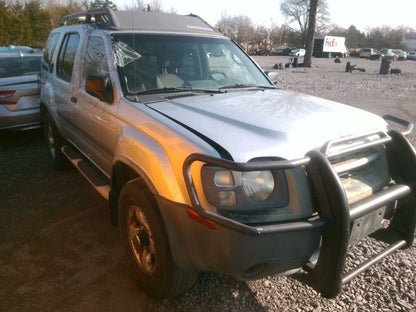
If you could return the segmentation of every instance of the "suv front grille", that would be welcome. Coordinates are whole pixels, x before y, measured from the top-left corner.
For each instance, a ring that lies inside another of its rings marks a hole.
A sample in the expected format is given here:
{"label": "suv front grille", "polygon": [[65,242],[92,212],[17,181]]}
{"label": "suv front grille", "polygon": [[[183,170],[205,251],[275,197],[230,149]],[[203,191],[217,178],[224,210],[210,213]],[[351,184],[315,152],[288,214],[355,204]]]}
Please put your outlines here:
{"label": "suv front grille", "polygon": [[335,171],[339,176],[345,192],[349,204],[354,203],[379,191],[390,184],[391,180],[384,146],[379,146],[379,147],[357,152],[341,157],[333,159],[331,163]]}

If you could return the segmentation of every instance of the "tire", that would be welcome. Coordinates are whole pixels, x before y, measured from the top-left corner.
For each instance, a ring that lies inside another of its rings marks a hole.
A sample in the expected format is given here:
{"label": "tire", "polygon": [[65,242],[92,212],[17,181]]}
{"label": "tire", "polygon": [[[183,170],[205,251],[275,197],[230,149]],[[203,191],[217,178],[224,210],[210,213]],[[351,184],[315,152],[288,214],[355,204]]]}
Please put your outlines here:
{"label": "tire", "polygon": [[68,167],[68,162],[66,158],[61,151],[61,147],[63,146],[63,140],[59,133],[50,116],[48,113],[45,113],[43,123],[43,128],[44,136],[46,143],[48,154],[51,165],[56,169],[60,170],[64,169]]}
{"label": "tire", "polygon": [[152,195],[145,185],[142,179],[135,179],[125,184],[121,191],[118,208],[118,213],[119,227],[121,242],[126,252],[132,269],[141,289],[154,299],[159,300],[173,297],[188,290],[195,282],[198,276],[198,272],[194,271],[185,271],[181,269],[175,264],[169,245],[168,239],[154,199]]}

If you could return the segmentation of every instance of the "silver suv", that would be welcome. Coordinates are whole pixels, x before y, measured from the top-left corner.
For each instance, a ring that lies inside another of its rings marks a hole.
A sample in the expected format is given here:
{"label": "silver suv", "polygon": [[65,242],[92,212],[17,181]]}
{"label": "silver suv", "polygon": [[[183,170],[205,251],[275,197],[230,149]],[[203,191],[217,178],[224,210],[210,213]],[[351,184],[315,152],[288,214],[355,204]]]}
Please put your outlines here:
{"label": "silver suv", "polygon": [[[63,21],[83,19],[84,25],[63,26],[51,32],[45,49],[41,74],[41,112],[52,164],[60,169],[68,158],[109,202],[111,221],[119,227],[121,239],[141,288],[155,298],[171,297],[189,289],[201,270],[225,273],[244,280],[258,279],[273,274],[290,274],[305,268],[312,286],[328,298],[340,293],[341,285],[396,249],[412,245],[416,221],[415,206],[416,165],[415,151],[404,136],[412,130],[414,125],[391,116],[380,117],[355,108],[314,97],[276,89],[269,78],[241,48],[198,17],[146,12],[116,12],[103,8],[66,16]],[[389,239],[391,244],[383,253],[343,275],[344,263],[349,246],[371,234]],[[402,126],[403,133],[389,129],[387,121]]]}

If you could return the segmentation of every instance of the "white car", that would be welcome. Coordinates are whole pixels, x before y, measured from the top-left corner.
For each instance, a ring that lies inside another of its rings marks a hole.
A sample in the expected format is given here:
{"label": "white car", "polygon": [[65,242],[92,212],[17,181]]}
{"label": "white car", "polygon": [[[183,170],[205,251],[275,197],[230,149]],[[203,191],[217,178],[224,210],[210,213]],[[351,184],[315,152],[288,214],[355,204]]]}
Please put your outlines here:
{"label": "white car", "polygon": [[304,56],[306,51],[305,49],[293,49],[295,50],[291,50],[291,53],[290,51],[289,56]]}
{"label": "white car", "polygon": [[407,56],[407,60],[416,60],[416,52],[409,52]]}

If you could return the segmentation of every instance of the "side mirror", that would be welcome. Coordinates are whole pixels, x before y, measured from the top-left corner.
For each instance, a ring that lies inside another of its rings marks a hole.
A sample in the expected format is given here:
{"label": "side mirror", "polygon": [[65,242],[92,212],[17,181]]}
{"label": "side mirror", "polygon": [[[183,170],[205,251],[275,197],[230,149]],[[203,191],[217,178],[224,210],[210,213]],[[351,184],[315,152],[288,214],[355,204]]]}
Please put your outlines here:
{"label": "side mirror", "polygon": [[266,72],[265,72],[268,77],[272,82],[274,84],[276,84],[278,81],[278,73],[275,71],[268,71]]}
{"label": "side mirror", "polygon": [[86,92],[95,97],[99,99],[108,103],[113,103],[114,99],[114,96],[112,86],[110,79],[106,77],[88,76],[85,85]]}

